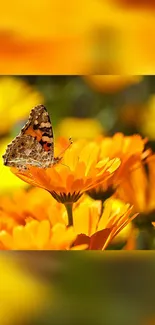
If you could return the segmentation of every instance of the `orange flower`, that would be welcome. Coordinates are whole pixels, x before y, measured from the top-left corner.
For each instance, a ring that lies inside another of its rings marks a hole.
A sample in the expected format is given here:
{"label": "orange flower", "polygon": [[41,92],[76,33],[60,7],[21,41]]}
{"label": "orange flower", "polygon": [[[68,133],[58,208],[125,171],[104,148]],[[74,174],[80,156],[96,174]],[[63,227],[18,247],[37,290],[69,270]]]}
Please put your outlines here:
{"label": "orange flower", "polygon": [[141,164],[138,164],[137,168],[133,169],[129,174],[128,172],[128,177],[121,183],[117,190],[116,195],[118,196],[125,201],[129,202],[134,205],[135,212],[136,211],[138,211],[142,213],[148,213],[154,210],[155,208],[155,185],[154,187],[155,181],[155,155],[153,155],[147,159],[147,162],[144,166],[141,162]]}
{"label": "orange flower", "polygon": [[51,228],[50,222],[48,220],[38,221],[34,220],[29,222],[24,226],[15,226],[11,234],[5,231],[0,231],[0,240],[3,245],[5,249],[16,250],[51,250],[68,250],[76,238],[76,235],[72,227],[67,228],[62,224],[57,224]]}
{"label": "orange flower", "polygon": [[[31,250],[35,249],[40,250],[79,250],[88,248],[89,249],[105,249],[107,246],[113,239],[135,216],[131,215],[132,207],[117,200],[111,199],[107,200],[102,209],[102,205],[100,201],[95,201],[84,195],[73,207],[73,226],[68,227],[68,220],[69,216],[66,212],[65,207],[52,198],[45,190],[35,188],[28,191],[29,192],[23,191],[18,193],[12,198],[7,198],[7,206],[5,206],[6,198],[0,198],[0,205],[1,210],[0,219],[0,248],[3,250]],[[5,217],[5,224],[1,222]]]}
{"label": "orange flower", "polygon": [[109,137],[101,138],[98,140],[100,147],[100,159],[103,159],[108,156],[111,160],[115,157],[119,158],[121,162],[120,166],[111,178],[107,179],[106,181],[95,188],[88,193],[94,198],[103,200],[108,197],[112,195],[115,189],[120,183],[124,181],[128,175],[129,171],[133,169],[135,165],[143,159],[150,154],[150,150],[144,151],[144,149],[147,139],[142,139],[140,135],[125,136],[121,133],[116,133],[113,137]]}
{"label": "orange flower", "polygon": [[[12,198],[4,197],[0,199],[0,249],[10,249],[12,250],[17,249],[21,250],[25,249],[29,250],[38,249],[48,250],[50,249],[55,250],[68,249],[71,247],[77,236],[73,228],[74,227],[66,227],[66,221],[63,216],[65,210],[64,206],[53,199],[49,193],[41,189],[33,188],[27,192],[25,191],[17,192]],[[75,247],[72,249],[84,249],[86,245]]]}
{"label": "orange flower", "polygon": [[73,221],[74,229],[78,236],[74,244],[78,245],[83,244],[87,244],[89,250],[105,250],[112,241],[117,234],[132,220],[137,216],[132,214],[133,209],[130,205],[111,198],[106,201],[103,206],[103,213],[102,210],[102,205],[100,201],[94,201],[90,199],[86,198],[79,206],[77,206],[73,212]]}
{"label": "orange flower", "polygon": [[[154,249],[154,228],[153,228],[155,220],[155,174],[155,155],[150,156],[145,163],[138,163],[137,167],[130,172],[126,178],[118,187],[115,194],[116,197],[119,198],[125,202],[128,202],[134,206],[134,211],[139,212],[138,217],[134,220],[133,225],[133,231],[130,235],[127,245],[127,249],[131,249],[135,244],[140,244],[140,249]],[[140,238],[140,240],[137,241],[137,238]]]}
{"label": "orange flower", "polygon": [[[58,213],[64,212],[64,206],[55,201],[48,192],[43,190],[39,188],[33,188],[26,192],[23,190],[15,192],[11,197],[7,196],[0,197],[0,229],[12,231],[13,227],[16,225],[25,225],[28,220],[36,220],[41,221],[46,219],[50,220],[51,225],[56,224],[54,223],[59,222],[59,218],[56,216],[60,214]],[[52,220],[51,218],[52,215]]]}
{"label": "orange flower", "polygon": [[125,136],[124,134],[120,133],[116,133],[113,137],[109,137],[103,138],[103,141],[101,141],[101,152],[100,156],[103,160],[103,157],[107,156],[111,159],[115,157],[119,157],[121,161],[121,163],[120,167],[117,171],[117,177],[121,178],[125,176],[126,177],[130,168],[131,168],[138,162],[145,158],[150,152],[148,149],[148,151],[144,151],[145,145],[147,141],[147,139],[142,139],[142,137],[138,134],[130,136]]}
{"label": "orange flower", "polygon": [[120,160],[116,157],[111,160],[107,157],[103,159],[98,159],[100,149],[98,144],[94,142],[88,143],[84,141],[80,141],[73,144],[69,149],[65,151],[62,162],[47,169],[39,168],[30,166],[27,171],[20,171],[13,168],[12,170],[18,177],[32,185],[43,188],[50,192],[55,199],[59,202],[64,203],[72,203],[77,201],[84,192],[91,189],[110,178],[118,168],[120,164]]}

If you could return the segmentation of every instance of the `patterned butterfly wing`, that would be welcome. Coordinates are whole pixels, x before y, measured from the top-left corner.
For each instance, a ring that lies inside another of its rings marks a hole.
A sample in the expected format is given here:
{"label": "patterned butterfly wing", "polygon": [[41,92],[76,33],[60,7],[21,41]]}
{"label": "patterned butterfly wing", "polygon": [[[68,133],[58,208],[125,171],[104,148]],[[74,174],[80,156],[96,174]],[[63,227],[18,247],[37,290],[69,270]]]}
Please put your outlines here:
{"label": "patterned butterfly wing", "polygon": [[20,169],[27,169],[25,165],[30,165],[45,168],[49,167],[50,165],[54,163],[54,143],[53,132],[51,123],[49,115],[46,109],[43,105],[38,105],[32,109],[28,121],[22,129],[20,133],[7,147],[6,153],[3,156],[5,166],[11,166],[16,167]]}

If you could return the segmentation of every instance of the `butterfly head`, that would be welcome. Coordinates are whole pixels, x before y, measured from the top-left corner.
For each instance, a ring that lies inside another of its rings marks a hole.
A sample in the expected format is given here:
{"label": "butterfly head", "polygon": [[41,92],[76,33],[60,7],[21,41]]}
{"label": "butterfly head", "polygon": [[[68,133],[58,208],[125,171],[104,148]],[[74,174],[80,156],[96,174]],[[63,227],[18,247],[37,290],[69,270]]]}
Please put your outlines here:
{"label": "butterfly head", "polygon": [[53,164],[54,165],[58,164],[62,159],[64,157],[54,157]]}

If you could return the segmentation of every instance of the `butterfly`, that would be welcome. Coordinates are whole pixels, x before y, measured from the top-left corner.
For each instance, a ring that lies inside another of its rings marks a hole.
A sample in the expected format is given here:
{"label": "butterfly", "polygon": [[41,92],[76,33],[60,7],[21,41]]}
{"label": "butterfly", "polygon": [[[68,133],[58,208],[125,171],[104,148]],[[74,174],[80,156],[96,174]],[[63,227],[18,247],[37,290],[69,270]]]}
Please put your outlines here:
{"label": "butterfly", "polygon": [[[49,115],[45,106],[40,104],[36,106],[31,110],[29,118],[27,122],[21,130],[19,135],[15,137],[15,139],[8,145],[5,154],[1,157],[3,157],[4,165],[17,168],[20,170],[28,170],[28,165],[35,166],[41,168],[47,168],[53,165],[58,163],[63,157],[54,157],[54,138],[53,131]],[[70,143],[71,145],[71,138]]]}

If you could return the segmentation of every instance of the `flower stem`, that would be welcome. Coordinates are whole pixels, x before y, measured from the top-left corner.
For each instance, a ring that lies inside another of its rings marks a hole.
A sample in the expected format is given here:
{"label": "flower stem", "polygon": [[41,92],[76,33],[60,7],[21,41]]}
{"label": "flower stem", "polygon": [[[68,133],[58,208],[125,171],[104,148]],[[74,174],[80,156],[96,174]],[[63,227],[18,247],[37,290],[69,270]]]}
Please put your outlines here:
{"label": "flower stem", "polygon": [[73,226],[73,203],[65,203],[66,211],[67,209],[68,219],[68,226]]}
{"label": "flower stem", "polygon": [[102,201],[101,199],[101,210],[99,219],[99,221],[102,216],[104,209],[104,200],[105,202],[104,198]]}

